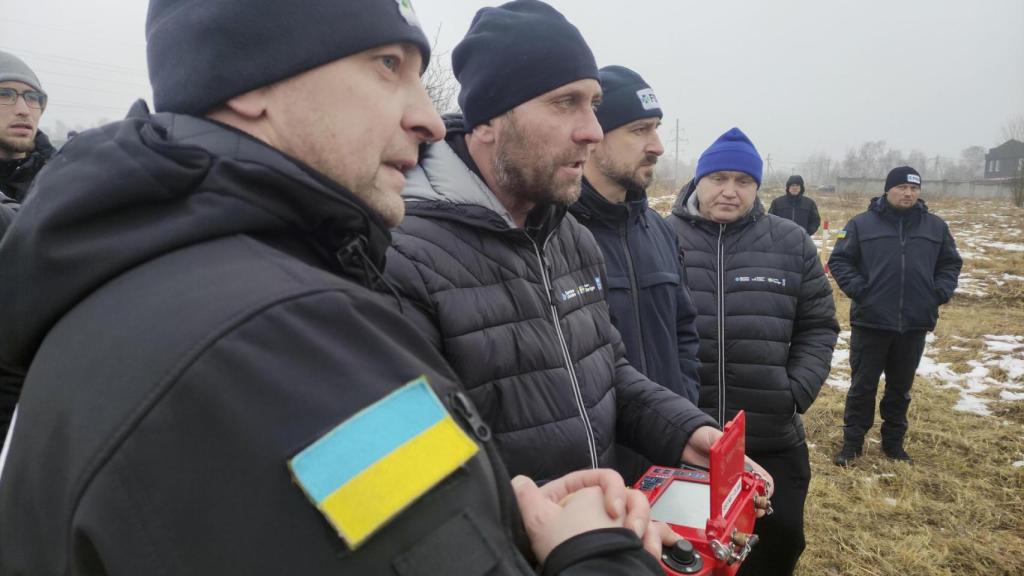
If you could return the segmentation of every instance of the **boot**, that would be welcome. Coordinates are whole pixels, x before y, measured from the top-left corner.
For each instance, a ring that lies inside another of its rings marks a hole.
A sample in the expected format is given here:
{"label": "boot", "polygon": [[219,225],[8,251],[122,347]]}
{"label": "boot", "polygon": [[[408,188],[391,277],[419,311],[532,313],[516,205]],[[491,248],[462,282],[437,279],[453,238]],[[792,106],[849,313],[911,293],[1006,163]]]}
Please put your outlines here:
{"label": "boot", "polygon": [[909,465],[913,465],[913,460],[900,444],[896,446],[883,446],[883,452],[887,458],[894,461],[905,462]]}
{"label": "boot", "polygon": [[862,455],[862,447],[846,444],[844,444],[840,452],[835,457],[834,462],[837,466],[848,467],[853,461],[854,460]]}

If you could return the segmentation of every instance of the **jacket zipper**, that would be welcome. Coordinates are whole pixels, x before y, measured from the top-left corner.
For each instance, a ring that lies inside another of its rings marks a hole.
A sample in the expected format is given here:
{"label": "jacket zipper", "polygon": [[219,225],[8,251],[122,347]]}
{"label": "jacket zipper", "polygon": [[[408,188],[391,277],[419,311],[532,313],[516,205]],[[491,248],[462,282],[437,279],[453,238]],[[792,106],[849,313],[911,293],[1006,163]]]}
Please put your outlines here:
{"label": "jacket zipper", "polygon": [[898,314],[898,331],[902,333],[902,314],[904,303],[905,264],[905,243],[903,219],[897,219],[897,226],[899,230],[899,237],[901,246],[900,251],[901,268],[900,269],[900,290]]}
{"label": "jacket zipper", "polygon": [[[542,278],[549,302],[555,329],[566,365],[574,395],[587,438],[589,454],[592,468],[598,468],[598,461],[596,449],[596,443],[592,427],[588,417],[577,377],[574,370],[571,356],[561,329],[555,297],[551,283],[547,273],[546,262],[536,242],[530,238],[532,244],[540,266]],[[545,250],[550,238],[550,234],[544,241]]]}
{"label": "jacket zipper", "polygon": [[720,224],[717,248],[717,266],[718,270],[717,305],[718,335],[718,398],[719,402],[718,419],[719,424],[724,426],[726,413],[725,377],[726,373],[725,366],[725,340],[724,275],[724,254],[723,237],[726,224]]}
{"label": "jacket zipper", "polygon": [[630,289],[633,302],[633,308],[637,329],[637,341],[640,364],[640,370],[644,375],[648,375],[645,346],[644,344],[642,322],[639,307],[639,284],[636,276],[631,253],[628,241],[628,226],[621,227],[621,239],[626,258],[627,266],[629,271]]}

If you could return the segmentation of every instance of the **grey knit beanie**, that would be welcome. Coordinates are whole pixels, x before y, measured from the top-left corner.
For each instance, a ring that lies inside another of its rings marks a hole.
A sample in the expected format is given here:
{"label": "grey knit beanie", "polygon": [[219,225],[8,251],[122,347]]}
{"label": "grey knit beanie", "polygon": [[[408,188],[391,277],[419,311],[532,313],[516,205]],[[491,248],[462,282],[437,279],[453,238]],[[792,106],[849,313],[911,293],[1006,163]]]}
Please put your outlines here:
{"label": "grey knit beanie", "polygon": [[18,57],[8,52],[0,51],[0,82],[7,81],[17,81],[25,84],[37,91],[45,93],[35,73]]}

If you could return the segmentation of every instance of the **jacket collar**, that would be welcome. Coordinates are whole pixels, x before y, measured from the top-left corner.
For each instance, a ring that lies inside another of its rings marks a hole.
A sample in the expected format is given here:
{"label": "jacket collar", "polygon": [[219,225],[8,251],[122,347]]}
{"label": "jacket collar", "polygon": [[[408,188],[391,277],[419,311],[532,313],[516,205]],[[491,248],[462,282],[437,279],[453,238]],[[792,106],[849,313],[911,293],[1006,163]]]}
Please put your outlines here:
{"label": "jacket collar", "polygon": [[628,191],[625,202],[619,203],[613,203],[603,196],[585,177],[582,183],[581,195],[578,201],[569,207],[570,212],[579,219],[595,219],[605,222],[614,227],[628,222],[632,218],[641,218],[648,207],[648,200],[645,192]]}

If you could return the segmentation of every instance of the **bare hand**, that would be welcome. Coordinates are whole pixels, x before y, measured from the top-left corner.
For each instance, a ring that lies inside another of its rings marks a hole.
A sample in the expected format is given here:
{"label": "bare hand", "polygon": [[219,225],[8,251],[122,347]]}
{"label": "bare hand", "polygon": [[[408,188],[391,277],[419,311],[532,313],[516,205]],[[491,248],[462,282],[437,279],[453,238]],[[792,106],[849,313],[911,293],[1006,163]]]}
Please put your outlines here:
{"label": "bare hand", "polygon": [[680,540],[681,536],[672,531],[670,527],[665,523],[652,520],[643,539],[643,545],[646,551],[651,554],[660,561],[663,548],[668,548],[674,545],[676,541]]}
{"label": "bare hand", "polygon": [[570,473],[544,485],[540,490],[549,500],[563,505],[570,495],[584,488],[591,487],[600,487],[604,494],[605,510],[612,519],[620,519],[625,512],[622,525],[633,530],[642,539],[650,521],[650,508],[646,497],[638,491],[626,487],[622,478],[616,471],[608,469],[588,469]]}
{"label": "bare hand", "polygon": [[599,486],[586,487],[566,495],[563,506],[549,497],[530,479],[524,476],[518,476],[512,479],[512,484],[533,551],[539,561],[543,564],[552,550],[563,542],[575,536],[595,529],[623,527],[623,519],[614,519],[607,513],[604,494]]}
{"label": "bare hand", "polygon": [[[710,448],[723,434],[721,430],[708,426],[701,426],[690,437],[681,455],[682,461],[700,466],[707,467],[709,463]],[[766,496],[771,499],[774,489],[774,482],[772,477],[765,469],[748,457],[745,457],[745,461],[751,468],[754,473],[762,477],[766,484]],[[764,510],[758,511],[758,517],[763,516]]]}

